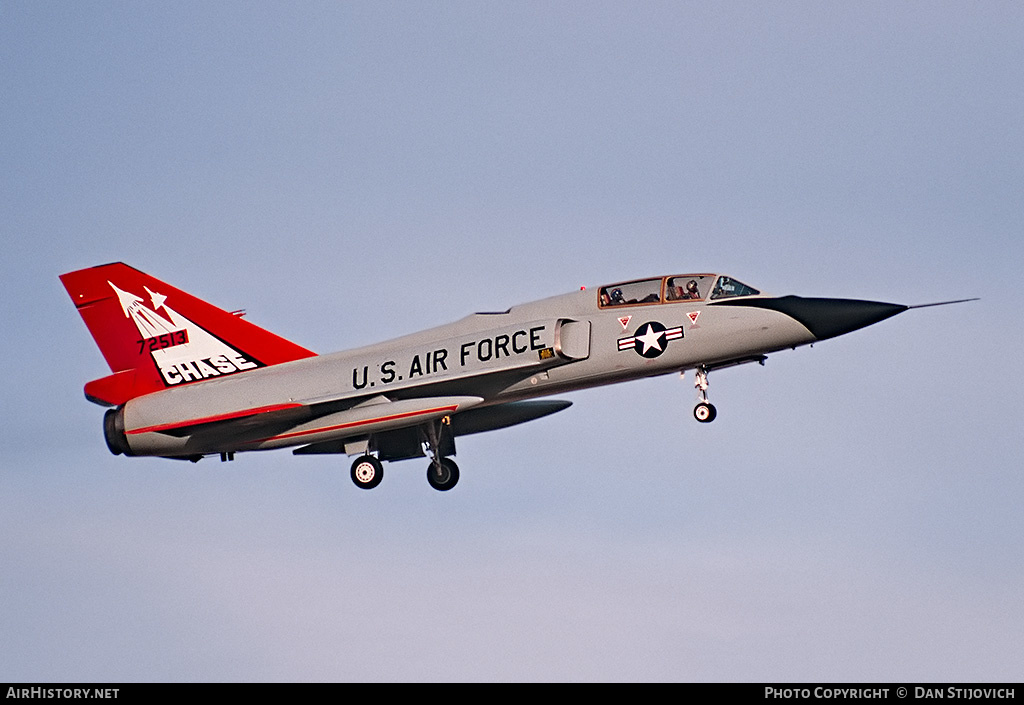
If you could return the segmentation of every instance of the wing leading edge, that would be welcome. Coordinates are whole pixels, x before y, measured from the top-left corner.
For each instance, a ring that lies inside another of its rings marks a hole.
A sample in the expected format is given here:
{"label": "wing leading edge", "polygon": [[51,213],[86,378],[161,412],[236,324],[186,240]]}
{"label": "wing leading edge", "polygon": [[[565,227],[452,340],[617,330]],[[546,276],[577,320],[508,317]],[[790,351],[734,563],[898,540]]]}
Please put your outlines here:
{"label": "wing leading edge", "polygon": [[[450,433],[455,437],[485,432],[509,427],[544,417],[566,409],[572,405],[572,401],[562,400],[531,400],[511,402],[491,406],[468,408],[452,413],[450,420]],[[345,453],[345,438],[314,443],[292,450],[295,455],[318,454],[334,454]],[[359,433],[365,433],[366,429],[361,429]],[[422,419],[416,419],[418,424]]]}

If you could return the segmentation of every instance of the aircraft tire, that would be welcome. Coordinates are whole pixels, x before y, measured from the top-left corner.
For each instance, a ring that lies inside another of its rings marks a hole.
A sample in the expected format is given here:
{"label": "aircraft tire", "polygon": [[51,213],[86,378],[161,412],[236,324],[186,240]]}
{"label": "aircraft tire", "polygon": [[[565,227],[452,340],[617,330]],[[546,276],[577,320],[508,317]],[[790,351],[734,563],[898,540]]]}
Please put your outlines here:
{"label": "aircraft tire", "polygon": [[696,420],[702,423],[710,423],[717,417],[717,411],[714,405],[706,402],[700,402],[694,409],[694,416]]}
{"label": "aircraft tire", "polygon": [[447,491],[453,488],[457,483],[459,479],[459,469],[456,463],[449,458],[441,458],[439,462],[440,468],[439,472],[433,461],[428,467],[427,474],[427,479],[430,486],[439,491]]}
{"label": "aircraft tire", "polygon": [[350,473],[352,480],[357,487],[368,490],[377,487],[383,479],[383,465],[379,459],[369,455],[365,455],[358,458],[353,462]]}

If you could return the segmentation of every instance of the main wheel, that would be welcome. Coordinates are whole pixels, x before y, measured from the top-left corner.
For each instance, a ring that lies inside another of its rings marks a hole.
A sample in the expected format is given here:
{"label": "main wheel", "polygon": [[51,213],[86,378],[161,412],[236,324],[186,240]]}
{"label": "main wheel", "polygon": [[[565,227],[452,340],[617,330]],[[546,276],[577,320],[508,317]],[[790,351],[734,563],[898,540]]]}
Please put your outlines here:
{"label": "main wheel", "polygon": [[383,478],[383,466],[380,460],[370,455],[365,455],[356,459],[353,463],[351,469],[351,477],[356,486],[362,489],[372,489],[378,486]]}
{"label": "main wheel", "polygon": [[700,402],[694,409],[694,416],[696,420],[702,423],[709,423],[715,419],[717,415],[717,411],[713,404],[706,402]]}
{"label": "main wheel", "polygon": [[452,489],[457,483],[459,479],[459,469],[456,463],[449,458],[442,458],[437,462],[431,462],[427,471],[427,476],[428,482],[435,490],[442,491],[446,491]]}

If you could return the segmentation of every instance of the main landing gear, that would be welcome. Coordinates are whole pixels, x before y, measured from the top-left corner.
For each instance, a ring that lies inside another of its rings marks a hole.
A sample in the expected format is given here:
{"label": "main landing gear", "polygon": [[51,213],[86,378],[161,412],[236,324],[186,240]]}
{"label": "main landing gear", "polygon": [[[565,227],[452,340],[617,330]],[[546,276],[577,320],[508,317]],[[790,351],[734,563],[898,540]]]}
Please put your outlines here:
{"label": "main landing gear", "polygon": [[450,432],[450,419],[446,416],[438,422],[433,422],[425,427],[427,448],[433,458],[427,472],[427,479],[430,486],[439,491],[448,491],[456,485],[459,479],[459,469],[456,463],[446,456],[455,454],[454,439]]}
{"label": "main landing gear", "polygon": [[709,423],[715,419],[717,415],[716,407],[708,401],[707,395],[708,383],[708,372],[705,366],[700,366],[695,371],[695,387],[698,391],[699,401],[695,407],[693,413],[697,421],[703,423]]}
{"label": "main landing gear", "polygon": [[375,457],[370,455],[363,455],[355,460],[351,467],[351,477],[356,486],[368,490],[377,487],[383,479],[383,465],[381,461]]}
{"label": "main landing gear", "polygon": [[[430,486],[439,491],[448,491],[458,483],[460,475],[458,465],[448,455],[455,454],[454,441],[450,433],[448,421],[445,419],[439,422],[432,423],[421,429],[423,441],[432,458],[427,470],[427,479]],[[377,487],[383,479],[383,463],[375,456],[365,453],[352,463],[350,475],[352,480],[357,487],[368,490]]]}
{"label": "main landing gear", "polygon": [[430,486],[439,491],[446,491],[451,489],[455,486],[459,479],[459,468],[451,458],[443,458],[432,460],[427,471],[427,479]]}
{"label": "main landing gear", "polygon": [[[353,483],[359,488],[368,490],[377,487],[383,479],[383,463],[375,457],[370,455],[365,455],[358,458],[353,462],[350,473]],[[431,487],[439,491],[448,491],[456,485],[460,476],[458,465],[449,457],[439,457],[432,460],[427,470],[427,480]]]}

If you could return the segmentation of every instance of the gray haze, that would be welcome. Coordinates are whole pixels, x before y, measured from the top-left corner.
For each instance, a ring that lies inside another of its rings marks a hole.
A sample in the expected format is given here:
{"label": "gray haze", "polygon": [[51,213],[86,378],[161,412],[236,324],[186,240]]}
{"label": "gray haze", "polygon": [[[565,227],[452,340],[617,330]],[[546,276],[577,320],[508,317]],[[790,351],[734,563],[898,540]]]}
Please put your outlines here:
{"label": "gray haze", "polygon": [[[1016,2],[430,2],[220,3],[42,2],[0,3],[0,299],[3,376],[0,489],[0,681],[572,680],[1019,681],[1023,625],[1021,267],[1024,257],[1024,9]],[[83,400],[83,383],[109,373],[56,276],[69,270],[121,259],[321,353],[368,343],[487,310],[609,281],[672,272],[721,270],[769,293],[851,297],[910,304],[980,295],[981,302],[909,312],[861,332],[710,376],[719,420],[706,427],[692,420],[693,387],[673,376],[573,394],[574,408],[544,421],[460,441],[461,484],[449,494],[430,490],[421,460],[390,465],[380,488],[364,493],[350,483],[346,457],[293,457],[287,450],[191,464],[110,456],[100,435],[101,409]]]}

